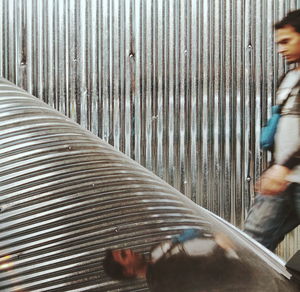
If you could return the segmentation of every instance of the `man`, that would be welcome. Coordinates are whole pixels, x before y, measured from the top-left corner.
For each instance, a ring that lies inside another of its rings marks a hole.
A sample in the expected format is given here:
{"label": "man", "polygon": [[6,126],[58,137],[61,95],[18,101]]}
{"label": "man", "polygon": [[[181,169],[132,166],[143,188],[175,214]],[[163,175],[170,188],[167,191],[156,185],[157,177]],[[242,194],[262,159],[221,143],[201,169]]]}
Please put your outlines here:
{"label": "man", "polygon": [[300,96],[299,92],[300,88],[300,9],[289,13],[284,19],[275,24],[276,34],[276,39],[278,46],[278,52],[285,58],[288,63],[296,65],[294,69],[288,72],[281,83],[277,92],[276,103],[281,106],[281,114],[275,136],[274,149],[274,164],[264,172],[256,184],[256,190],[258,194],[245,222],[245,232],[251,236],[266,247],[273,251],[283,239],[285,235],[299,225],[300,217]]}
{"label": "man", "polygon": [[156,292],[184,292],[219,291],[243,291],[252,276],[247,267],[243,265],[232,244],[224,235],[220,234],[213,235],[208,233],[193,229],[189,229],[179,236],[171,240],[164,242],[152,249],[148,260],[145,255],[133,252],[131,249],[115,250],[108,250],[103,264],[105,272],[114,279],[123,280],[137,278],[145,278],[151,291]]}

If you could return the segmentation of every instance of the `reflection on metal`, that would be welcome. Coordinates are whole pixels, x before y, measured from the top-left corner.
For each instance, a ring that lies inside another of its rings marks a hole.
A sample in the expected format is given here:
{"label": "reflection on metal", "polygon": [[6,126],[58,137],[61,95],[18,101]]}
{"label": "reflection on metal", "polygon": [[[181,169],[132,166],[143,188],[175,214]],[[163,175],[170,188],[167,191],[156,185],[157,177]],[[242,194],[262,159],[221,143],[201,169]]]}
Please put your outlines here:
{"label": "reflection on metal", "polygon": [[[287,69],[274,50],[272,24],[290,9],[300,8],[300,0],[242,0],[166,0],[162,1],[156,0],[51,0],[1,0],[0,5],[0,49],[0,74],[51,105],[160,176],[195,202],[218,214],[237,226],[241,227],[253,194],[253,183],[270,158],[260,151],[258,139],[261,125],[266,120],[276,86],[276,79]],[[287,244],[280,249],[280,255],[288,258],[299,247],[300,231],[288,237]]]}
{"label": "reflection on metal", "polygon": [[108,279],[102,271],[102,261],[105,249],[129,246],[140,251],[147,251],[154,244],[189,227],[209,226],[215,231],[221,230],[231,238],[241,254],[242,262],[251,268],[254,277],[253,286],[245,287],[244,291],[263,291],[267,292],[280,291],[297,291],[288,279],[289,275],[280,261],[257,247],[255,243],[244,237],[231,227],[223,223],[137,163],[39,100],[5,80],[0,78],[0,125],[1,129],[0,142],[0,194],[0,288],[1,292],[48,291],[148,291],[144,281],[128,282],[115,282]]}
{"label": "reflection on metal", "polygon": [[13,266],[13,264],[11,260],[12,256],[8,255],[4,256],[3,255],[0,259],[0,271],[8,270],[12,268]]}

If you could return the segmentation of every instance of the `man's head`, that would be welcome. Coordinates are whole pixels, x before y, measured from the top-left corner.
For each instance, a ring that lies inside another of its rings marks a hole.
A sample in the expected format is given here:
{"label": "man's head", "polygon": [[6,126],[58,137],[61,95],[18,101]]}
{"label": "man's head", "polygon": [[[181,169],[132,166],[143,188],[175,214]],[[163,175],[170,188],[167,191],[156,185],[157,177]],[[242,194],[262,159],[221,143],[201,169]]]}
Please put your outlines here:
{"label": "man's head", "polygon": [[147,263],[144,256],[141,254],[133,252],[131,249],[127,249],[113,250],[110,249],[106,251],[106,255],[103,264],[104,269],[107,275],[114,279],[118,280],[122,280],[131,279],[139,277],[145,277],[146,270],[147,266]]}
{"label": "man's head", "polygon": [[276,41],[278,45],[278,52],[290,63],[296,63],[300,62],[300,10],[289,12],[285,18],[284,18],[279,22],[275,24],[276,34]]}

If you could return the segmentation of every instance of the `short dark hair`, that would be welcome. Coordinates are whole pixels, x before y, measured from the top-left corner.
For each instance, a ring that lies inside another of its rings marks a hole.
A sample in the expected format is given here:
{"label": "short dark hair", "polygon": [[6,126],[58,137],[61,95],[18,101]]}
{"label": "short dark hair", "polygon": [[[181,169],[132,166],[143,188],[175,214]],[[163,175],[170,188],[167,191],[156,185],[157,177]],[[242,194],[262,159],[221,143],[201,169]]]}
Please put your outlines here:
{"label": "short dark hair", "polygon": [[299,33],[300,33],[300,9],[298,10],[292,11],[287,14],[282,20],[276,23],[274,27],[277,30],[287,26],[291,26],[294,27],[295,31]]}
{"label": "short dark hair", "polygon": [[135,278],[124,274],[124,267],[119,263],[114,260],[113,254],[113,250],[107,248],[105,256],[103,263],[103,266],[105,273],[113,279],[118,280],[129,280]]}

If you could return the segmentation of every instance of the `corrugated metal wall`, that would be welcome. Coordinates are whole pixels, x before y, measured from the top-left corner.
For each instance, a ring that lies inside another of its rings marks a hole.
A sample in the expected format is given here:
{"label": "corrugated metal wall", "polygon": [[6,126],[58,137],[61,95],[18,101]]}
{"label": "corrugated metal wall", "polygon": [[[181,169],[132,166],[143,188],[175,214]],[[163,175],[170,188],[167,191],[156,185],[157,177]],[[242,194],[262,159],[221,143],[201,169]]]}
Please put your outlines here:
{"label": "corrugated metal wall", "polygon": [[[50,107],[5,79],[0,78],[0,123],[1,127],[0,144],[0,195],[0,292],[137,292],[148,291],[146,281],[114,281],[105,274],[103,267],[103,261],[107,248],[117,249],[127,247],[148,254],[153,246],[190,228],[194,228],[205,233],[218,233],[217,240],[219,244],[229,241],[236,251],[239,260],[226,252],[224,259],[218,248],[211,259],[212,265],[208,262],[201,276],[191,274],[188,280],[192,286],[199,282],[206,291],[216,291],[225,290],[249,292],[257,291],[272,292],[277,291],[300,292],[289,280],[290,276],[279,259],[259,247],[223,220],[197,205],[136,162]],[[219,265],[230,267],[226,277],[218,277]],[[176,290],[173,284],[168,291],[197,291],[189,287]],[[207,281],[206,277],[215,279],[214,283]],[[158,291],[167,292],[163,288]]]}
{"label": "corrugated metal wall", "polygon": [[[242,226],[246,211],[253,196],[253,182],[270,157],[260,151],[258,137],[261,125],[266,119],[276,87],[276,79],[287,69],[274,50],[272,24],[291,9],[300,8],[300,0],[202,0],[163,0],[63,0],[0,0],[0,46],[2,50],[0,58],[0,74],[50,104],[157,174],[196,202],[238,226]],[[295,250],[300,237],[297,232],[289,236],[288,243],[279,250],[279,254],[286,258]]]}

